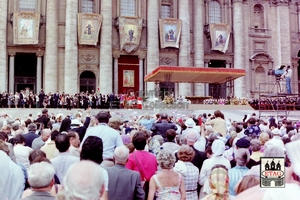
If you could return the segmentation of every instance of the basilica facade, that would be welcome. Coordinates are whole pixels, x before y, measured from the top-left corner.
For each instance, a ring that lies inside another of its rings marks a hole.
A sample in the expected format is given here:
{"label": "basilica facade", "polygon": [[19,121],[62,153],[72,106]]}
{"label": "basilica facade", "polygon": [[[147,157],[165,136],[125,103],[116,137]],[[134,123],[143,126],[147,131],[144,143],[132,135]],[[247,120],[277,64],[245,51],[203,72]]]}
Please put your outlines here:
{"label": "basilica facade", "polygon": [[[260,86],[261,83],[274,81],[274,77],[268,75],[268,70],[276,68],[281,65],[290,65],[293,72],[292,81],[296,83],[292,87],[292,93],[298,93],[298,80],[300,24],[300,6],[298,0],[8,0],[0,0],[0,91],[15,92],[28,88],[37,93],[42,87],[45,92],[54,92],[58,91],[73,94],[82,91],[98,91],[104,94],[125,92],[129,90],[138,91],[158,90],[162,91],[172,91],[175,95],[196,96],[212,96],[216,98],[225,98],[229,96],[245,97],[249,98],[257,96],[261,90],[270,90],[269,86]],[[144,77],[158,67],[168,66],[245,69],[246,75],[233,81],[222,84],[216,83],[174,83],[170,80],[151,82],[144,82]]]}

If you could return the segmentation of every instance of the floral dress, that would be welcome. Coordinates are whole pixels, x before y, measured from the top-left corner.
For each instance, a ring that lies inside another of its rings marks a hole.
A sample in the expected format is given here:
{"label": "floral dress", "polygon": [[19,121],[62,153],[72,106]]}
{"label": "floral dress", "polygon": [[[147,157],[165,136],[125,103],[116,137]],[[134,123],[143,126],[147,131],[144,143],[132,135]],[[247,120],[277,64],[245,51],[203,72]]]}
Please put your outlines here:
{"label": "floral dress", "polygon": [[180,190],[179,190],[181,183],[182,178],[180,174],[179,175],[179,182],[178,186],[164,187],[162,187],[156,175],[153,176],[157,186],[158,186],[158,188],[156,192],[156,200],[180,200],[181,196]]}

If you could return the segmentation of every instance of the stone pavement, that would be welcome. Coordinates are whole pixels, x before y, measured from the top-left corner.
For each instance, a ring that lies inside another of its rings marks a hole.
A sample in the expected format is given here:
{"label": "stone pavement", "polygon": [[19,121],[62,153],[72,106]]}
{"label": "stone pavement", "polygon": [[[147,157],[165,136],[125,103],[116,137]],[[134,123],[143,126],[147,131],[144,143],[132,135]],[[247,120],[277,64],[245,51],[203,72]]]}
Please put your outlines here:
{"label": "stone pavement", "polygon": [[[178,117],[183,116],[194,114],[198,115],[204,113],[209,113],[213,114],[214,110],[221,110],[224,114],[226,119],[230,119],[236,121],[242,121],[245,115],[251,115],[252,113],[256,113],[256,116],[259,116],[259,111],[255,110],[251,107],[247,105],[236,105],[238,106],[230,105],[210,105],[196,104],[192,104],[187,107],[189,108],[181,109],[177,108],[171,109],[114,109],[110,110],[112,114],[116,114],[120,116],[124,120],[128,119],[132,116],[139,116],[148,114],[152,115],[164,112]],[[22,117],[22,119],[26,119],[30,112],[34,117],[36,117],[38,113],[41,113],[42,109],[38,108],[23,108],[25,109],[17,108],[12,108],[8,109],[0,108],[0,113],[6,113],[14,118],[18,117]],[[300,111],[287,111],[287,113],[280,111],[268,111],[261,113],[261,119],[265,120],[269,116],[273,116],[278,117],[279,120],[283,118],[279,116],[287,114],[288,118],[294,121],[300,120]],[[49,114],[53,114],[62,113],[65,115],[69,115],[74,116],[79,110],[85,113],[84,109],[76,109],[68,110],[59,108],[57,109],[49,108]],[[104,109],[92,109],[91,114],[96,115],[99,111]]]}
{"label": "stone pavement", "polygon": [[[194,114],[198,115],[204,113],[209,113],[213,114],[214,111],[219,109],[225,114],[225,118],[237,121],[241,121],[246,113],[247,114],[251,115],[252,113],[256,113],[258,117],[258,111],[253,110],[250,106],[241,106],[219,105],[210,105],[192,104],[187,107],[189,108],[182,109],[178,108],[170,109],[114,109],[110,110],[112,114],[117,114],[125,120],[133,116],[139,116],[147,114],[151,115],[164,112],[178,117]],[[35,117],[36,117],[38,113],[41,113],[42,109],[38,108],[10,108],[8,109],[0,108],[0,113],[5,113],[9,114],[12,118],[20,117],[25,120],[30,113]],[[84,109],[75,109],[69,110],[58,108],[57,109],[49,108],[48,110],[49,115],[53,113],[55,115],[59,113],[63,113],[65,115],[70,115],[74,116],[79,110],[85,113]],[[96,115],[101,109],[92,109],[91,114]]]}

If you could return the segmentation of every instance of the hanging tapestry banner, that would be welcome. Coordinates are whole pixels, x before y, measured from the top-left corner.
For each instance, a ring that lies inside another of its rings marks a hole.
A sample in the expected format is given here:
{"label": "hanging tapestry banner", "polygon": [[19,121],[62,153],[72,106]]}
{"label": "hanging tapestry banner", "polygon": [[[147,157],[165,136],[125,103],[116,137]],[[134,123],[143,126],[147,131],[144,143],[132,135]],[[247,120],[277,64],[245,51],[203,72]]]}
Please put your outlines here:
{"label": "hanging tapestry banner", "polygon": [[128,53],[132,53],[130,52],[135,51],[138,49],[140,42],[142,30],[142,20],[141,18],[133,17],[119,17],[119,24],[120,44],[120,50],[124,50]]}
{"label": "hanging tapestry banner", "polygon": [[164,19],[159,19],[160,35],[160,42],[161,48],[171,47],[178,48],[179,48],[179,43],[180,39],[182,22],[181,19],[176,19],[166,18]]}
{"label": "hanging tapestry banner", "polygon": [[94,14],[82,13],[78,13],[78,40],[79,44],[86,45],[97,45],[100,30],[102,22],[103,19],[102,14]]}
{"label": "hanging tapestry banner", "polygon": [[212,50],[215,50],[220,51],[224,53],[227,51],[229,43],[230,33],[230,26],[226,24],[210,24],[210,33],[212,45]]}
{"label": "hanging tapestry banner", "polygon": [[13,29],[14,27],[13,36],[13,43],[16,44],[38,44],[39,42],[40,13],[28,12],[14,12],[13,23]]}

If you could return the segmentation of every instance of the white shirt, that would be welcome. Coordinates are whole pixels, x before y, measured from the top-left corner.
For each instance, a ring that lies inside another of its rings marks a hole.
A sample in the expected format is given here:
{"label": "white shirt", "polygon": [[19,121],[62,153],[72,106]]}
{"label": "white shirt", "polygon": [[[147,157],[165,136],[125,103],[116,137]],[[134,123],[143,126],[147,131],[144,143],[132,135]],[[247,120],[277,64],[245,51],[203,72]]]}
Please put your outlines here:
{"label": "white shirt", "polygon": [[292,76],[292,69],[288,69],[284,72],[283,76],[287,78],[291,78]]}
{"label": "white shirt", "polygon": [[31,148],[27,146],[23,146],[22,144],[18,144],[14,146],[14,150],[16,158],[16,162],[19,163],[23,164],[26,168],[28,170],[30,163],[28,158],[30,153],[34,150],[32,149]]}

